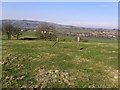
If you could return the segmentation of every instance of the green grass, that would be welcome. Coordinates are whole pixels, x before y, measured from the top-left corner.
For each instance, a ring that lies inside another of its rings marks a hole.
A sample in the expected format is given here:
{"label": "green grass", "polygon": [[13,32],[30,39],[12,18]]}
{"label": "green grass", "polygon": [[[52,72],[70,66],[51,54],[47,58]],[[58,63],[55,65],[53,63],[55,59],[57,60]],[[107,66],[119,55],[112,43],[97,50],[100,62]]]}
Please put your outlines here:
{"label": "green grass", "polygon": [[[88,40],[88,42],[94,42],[107,43],[117,43],[118,41],[119,40],[109,39],[96,38],[90,37],[80,37],[81,39]],[[61,40],[66,39],[66,42],[75,41],[76,40],[76,36],[69,36],[57,34],[59,35],[57,35],[60,41]],[[36,37],[36,32],[28,31],[26,32],[22,32],[22,36],[20,37]],[[3,39],[7,39],[7,38],[4,34]],[[16,38],[11,38],[14,39]]]}
{"label": "green grass", "polygon": [[31,37],[29,36],[33,37],[36,37],[36,32],[30,31],[26,31],[28,32],[22,32],[22,36],[25,37],[23,36],[28,37],[26,36]]}
{"label": "green grass", "polygon": [[[107,43],[117,43],[118,41],[119,40],[109,39],[104,39],[100,38],[88,37],[80,37],[81,39],[88,40],[88,42],[94,42]],[[56,35],[60,38],[60,40],[66,39],[66,41],[75,41],[76,40],[76,36],[71,36],[59,35],[60,34]]]}
{"label": "green grass", "polygon": [[[90,42],[95,42],[108,43],[117,43],[118,41],[117,40],[109,39],[93,38],[91,37],[79,37],[85,40],[88,40]],[[69,41],[67,42],[71,41],[75,41],[76,40],[76,36],[71,36],[61,35],[59,34],[57,35],[60,40],[66,39],[66,41]],[[26,37],[36,37],[35,33],[36,35],[36,32],[29,31],[27,32],[23,32],[23,35],[21,36]]]}
{"label": "green grass", "polygon": [[[59,42],[59,46],[57,47],[52,47],[52,46],[55,42],[51,41],[37,40],[3,40],[3,52],[2,69],[3,67],[2,74],[2,87],[5,88],[22,88],[35,87],[35,88],[39,87],[46,88],[44,87],[51,88],[117,88],[118,82],[117,83],[118,67],[118,47],[117,43],[110,41],[105,43],[105,41],[101,42],[92,40],[88,42],[81,42],[79,48],[76,47],[76,42],[70,42],[68,41],[75,38],[73,37],[68,37],[66,42]],[[27,33],[23,35],[28,37],[31,33]],[[62,39],[66,38],[66,36],[61,36],[60,34],[61,39]],[[83,49],[81,50],[78,49],[82,47]],[[35,34],[31,35],[32,36]]]}
{"label": "green grass", "polygon": [[98,38],[86,37],[81,37],[81,38],[89,41],[90,42],[94,42],[107,43],[118,43],[118,40],[110,39],[106,39]]}

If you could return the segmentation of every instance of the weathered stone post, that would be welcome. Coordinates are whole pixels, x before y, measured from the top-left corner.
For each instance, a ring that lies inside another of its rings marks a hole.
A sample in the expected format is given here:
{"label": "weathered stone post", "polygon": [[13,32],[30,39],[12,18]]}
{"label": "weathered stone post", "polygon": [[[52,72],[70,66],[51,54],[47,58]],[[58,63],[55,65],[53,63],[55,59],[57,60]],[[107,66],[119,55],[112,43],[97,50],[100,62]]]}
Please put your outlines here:
{"label": "weathered stone post", "polygon": [[59,45],[59,38],[57,36],[57,48]]}
{"label": "weathered stone post", "polygon": [[79,44],[80,39],[78,35],[77,40],[77,48],[79,48],[80,42]]}

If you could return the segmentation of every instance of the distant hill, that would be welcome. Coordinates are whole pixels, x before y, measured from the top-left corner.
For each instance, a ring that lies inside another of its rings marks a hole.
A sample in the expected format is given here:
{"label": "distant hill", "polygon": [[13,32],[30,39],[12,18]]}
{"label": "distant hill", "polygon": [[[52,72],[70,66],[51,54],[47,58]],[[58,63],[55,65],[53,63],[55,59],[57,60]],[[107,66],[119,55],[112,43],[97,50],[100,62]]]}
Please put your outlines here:
{"label": "distant hill", "polygon": [[13,26],[18,27],[22,27],[22,28],[26,27],[30,28],[34,28],[42,24],[45,24],[46,23],[50,25],[54,25],[56,28],[61,29],[65,29],[63,28],[67,29],[65,28],[72,29],[80,29],[81,27],[74,26],[68,25],[63,25],[49,22],[38,21],[28,20],[0,20],[0,23],[6,23],[7,22],[12,24]]}

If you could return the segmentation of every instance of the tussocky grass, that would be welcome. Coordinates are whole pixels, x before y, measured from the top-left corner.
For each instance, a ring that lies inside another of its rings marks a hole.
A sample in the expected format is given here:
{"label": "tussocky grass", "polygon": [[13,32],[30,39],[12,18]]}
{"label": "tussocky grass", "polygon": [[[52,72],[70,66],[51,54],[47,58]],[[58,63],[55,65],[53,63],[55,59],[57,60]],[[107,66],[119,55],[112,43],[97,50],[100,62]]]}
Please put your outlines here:
{"label": "tussocky grass", "polygon": [[[118,47],[117,43],[113,43],[89,42],[81,42],[79,48],[76,47],[76,43],[74,42],[59,42],[59,46],[57,47],[52,47],[52,46],[55,42],[51,41],[37,40],[3,40],[3,44],[2,69],[3,67],[2,74],[3,72],[2,78],[3,82],[2,87],[5,88],[26,88],[31,87],[54,88],[117,88],[118,82],[117,74],[118,72]],[[78,49],[82,47],[83,49],[81,50]]]}

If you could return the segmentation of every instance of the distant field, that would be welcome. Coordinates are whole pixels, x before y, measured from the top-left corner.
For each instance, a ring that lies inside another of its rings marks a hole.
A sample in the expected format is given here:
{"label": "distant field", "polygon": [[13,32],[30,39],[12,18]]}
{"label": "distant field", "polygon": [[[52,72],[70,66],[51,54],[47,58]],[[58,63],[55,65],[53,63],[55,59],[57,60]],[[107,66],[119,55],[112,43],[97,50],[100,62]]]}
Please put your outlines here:
{"label": "distant field", "polygon": [[[51,41],[37,40],[3,40],[3,63],[3,72],[2,70],[3,75],[2,77],[3,83],[2,81],[3,88],[15,88],[19,87],[20,88],[36,87],[61,88],[117,88],[118,86],[118,75],[118,45],[117,41],[98,39],[98,40],[94,38],[94,39],[85,38],[85,39],[89,39],[89,42],[81,42],[79,48],[83,48],[82,50],[78,49],[75,42],[69,42],[69,40],[74,40],[74,37],[68,37],[59,35],[60,39],[67,38],[67,42],[59,42],[59,43],[58,47],[51,47],[55,42]],[[23,33],[23,36],[29,36],[34,37],[33,31],[28,33]]]}
{"label": "distant field", "polygon": [[56,31],[61,32],[69,32],[82,33],[100,33],[100,31],[102,32],[106,31],[104,32],[114,32],[116,30],[111,30],[107,29],[103,30],[105,29],[94,29],[96,28],[92,29],[88,28],[89,29],[85,28],[83,29],[77,29],[79,30],[75,29],[74,30],[64,29],[59,29]]}
{"label": "distant field", "polygon": [[[89,37],[80,37],[81,39],[88,40],[88,42],[94,42],[107,43],[118,43],[118,40],[108,39],[95,38]],[[67,36],[63,35],[59,35],[57,36],[61,39],[60,40],[66,39],[66,41],[75,41],[76,37],[77,36]]]}
{"label": "distant field", "polygon": [[[85,40],[88,40],[88,42],[94,42],[107,43],[118,43],[118,40],[108,39],[95,38],[89,37],[79,37]],[[72,36],[60,35],[59,34],[57,35],[60,40],[66,39],[67,42],[74,41],[76,40],[76,36]],[[36,32],[33,32],[29,31],[27,32],[22,32],[22,36],[20,37],[36,37]],[[7,39],[7,37],[5,36],[3,36],[3,39]],[[13,39],[15,39],[14,37]]]}
{"label": "distant field", "polygon": [[[105,39],[96,38],[84,37],[79,37],[81,38],[89,41],[90,42],[95,42],[108,43],[117,43],[119,41],[115,40]],[[66,41],[75,41],[76,36],[70,36],[60,35],[56,35],[58,36],[60,40],[66,39]],[[23,32],[23,35],[21,36],[26,37],[36,37],[36,32]]]}

